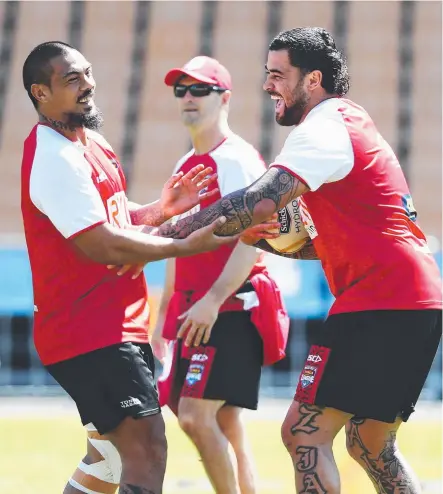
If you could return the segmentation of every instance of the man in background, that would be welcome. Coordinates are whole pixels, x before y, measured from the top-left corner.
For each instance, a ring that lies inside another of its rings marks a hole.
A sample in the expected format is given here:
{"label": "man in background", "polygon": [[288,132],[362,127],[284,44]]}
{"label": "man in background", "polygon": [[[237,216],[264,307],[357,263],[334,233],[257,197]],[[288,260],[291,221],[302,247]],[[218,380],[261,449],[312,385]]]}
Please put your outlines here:
{"label": "man in background", "polygon": [[[175,341],[172,368],[168,377],[170,390],[167,402],[178,416],[179,424],[195,445],[216,494],[254,494],[256,490],[253,463],[241,417],[242,409],[257,409],[261,369],[265,359],[268,364],[283,357],[288,321],[288,317],[274,318],[269,324],[260,324],[260,317],[284,312],[277,287],[270,278],[263,263],[263,252],[239,242],[207,253],[179,259],[168,259],[166,281],[160,304],[159,315],[152,340],[155,355],[161,360],[166,356],[166,340]],[[193,149],[178,161],[174,173],[186,173],[199,163],[217,172],[217,181],[211,184],[208,190],[217,187],[219,192],[200,202],[203,209],[236,189],[249,186],[266,171],[262,158],[252,146],[229,129],[228,117],[232,86],[231,77],[227,69],[216,60],[205,56],[197,56],[181,68],[169,70],[164,82],[172,88],[179,107],[181,118],[191,137]],[[281,340],[277,356],[270,360],[268,354],[279,336]],[[160,380],[159,385],[161,403],[165,383]],[[194,210],[173,219],[176,221],[199,209],[199,204]],[[233,448],[235,459],[230,454],[229,445]]]}

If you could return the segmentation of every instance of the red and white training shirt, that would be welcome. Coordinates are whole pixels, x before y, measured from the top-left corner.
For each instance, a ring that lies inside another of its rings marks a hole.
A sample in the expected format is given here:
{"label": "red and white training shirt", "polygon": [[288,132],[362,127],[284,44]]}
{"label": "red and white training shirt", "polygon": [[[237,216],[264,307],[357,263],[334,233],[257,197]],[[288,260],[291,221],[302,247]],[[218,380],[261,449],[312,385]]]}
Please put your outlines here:
{"label": "red and white training shirt", "polygon": [[143,275],[132,281],[131,275],[117,276],[115,271],[89,259],[77,248],[72,240],[76,236],[107,221],[117,228],[125,228],[131,223],[125,191],[126,187],[125,179],[120,163],[106,140],[97,132],[87,131],[87,146],[73,142],[48,126],[37,124],[24,143],[21,177],[21,205],[26,239],[32,273],[35,309],[34,320],[34,336],[36,348],[43,363],[47,365],[107,346],[128,341],[143,343],[148,341],[147,331],[149,318],[146,283]]}
{"label": "red and white training shirt", "polygon": [[[232,192],[250,185],[263,175],[266,170],[263,160],[257,150],[238,135],[231,134],[219,145],[209,153],[198,155],[192,150],[177,163],[174,172],[182,171],[186,173],[195,166],[199,164],[212,167],[213,171],[218,174],[217,181],[211,184],[210,189],[219,188],[218,192],[191,210],[174,219],[180,219],[207,207],[216,202],[222,197]],[[221,273],[236,244],[230,244],[221,247],[216,250],[188,257],[176,259],[176,268],[175,291],[208,291]],[[260,258],[257,264],[262,266]]]}
{"label": "red and white training shirt", "polygon": [[365,310],[414,309],[442,308],[441,282],[438,268],[428,248],[425,237],[416,220],[417,214],[403,172],[393,151],[379,133],[370,117],[363,108],[348,100],[333,98],[324,101],[310,111],[304,121],[290,133],[280,154],[272,165],[284,168],[308,185],[311,190],[299,198],[302,217],[322,264],[331,290],[336,299],[331,309],[330,314]]}

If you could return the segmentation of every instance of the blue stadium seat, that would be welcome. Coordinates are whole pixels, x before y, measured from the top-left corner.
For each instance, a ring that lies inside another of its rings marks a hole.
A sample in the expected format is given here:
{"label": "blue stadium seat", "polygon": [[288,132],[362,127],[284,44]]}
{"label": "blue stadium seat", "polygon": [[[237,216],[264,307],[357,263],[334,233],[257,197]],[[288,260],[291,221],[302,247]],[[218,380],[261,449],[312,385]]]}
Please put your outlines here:
{"label": "blue stadium seat", "polygon": [[33,316],[33,299],[32,280],[28,255],[26,249],[0,249],[0,315],[7,315],[9,316],[18,315]]}
{"label": "blue stadium seat", "polygon": [[300,277],[299,288],[291,297],[285,295],[285,301],[287,309],[291,319],[308,319],[323,318],[327,313],[331,304],[333,299],[330,293],[319,261],[296,261]]}

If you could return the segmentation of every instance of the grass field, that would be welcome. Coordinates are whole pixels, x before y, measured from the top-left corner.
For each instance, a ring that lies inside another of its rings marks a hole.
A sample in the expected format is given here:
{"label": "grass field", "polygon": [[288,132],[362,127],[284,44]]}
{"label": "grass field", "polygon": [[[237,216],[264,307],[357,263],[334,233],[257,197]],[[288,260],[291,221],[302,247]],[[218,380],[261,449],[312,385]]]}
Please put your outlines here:
{"label": "grass field", "polygon": [[[1,397],[0,402],[0,494],[61,494],[64,484],[84,452],[85,437],[71,403],[41,399],[29,398],[21,398],[18,405]],[[266,404],[264,412],[245,414],[245,420],[255,456],[258,474],[260,494],[294,493],[291,463],[279,439],[279,428],[287,402]],[[423,407],[399,434],[399,445],[423,482],[423,494],[440,494],[442,490],[442,432],[440,412],[433,407],[433,413],[428,413]],[[164,494],[207,494],[213,492],[205,476],[203,468],[193,447],[178,427],[174,418],[165,413],[169,446],[169,455]],[[371,485],[362,471],[347,455],[344,445],[344,434],[339,434],[335,444],[335,455],[341,473],[343,494],[364,494],[373,492]]]}

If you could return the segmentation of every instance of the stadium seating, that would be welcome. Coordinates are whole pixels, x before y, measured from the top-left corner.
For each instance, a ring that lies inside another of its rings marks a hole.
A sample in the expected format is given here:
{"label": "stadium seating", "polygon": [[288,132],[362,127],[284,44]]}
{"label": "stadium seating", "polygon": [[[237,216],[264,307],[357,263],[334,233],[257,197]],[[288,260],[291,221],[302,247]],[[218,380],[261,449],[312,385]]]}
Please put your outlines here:
{"label": "stadium seating", "polygon": [[[23,236],[20,208],[20,165],[23,142],[36,121],[36,114],[22,86],[22,65],[29,51],[38,43],[49,40],[78,41],[80,49],[92,63],[97,84],[97,102],[105,117],[104,134],[121,157],[128,174],[128,197],[143,204],[157,198],[177,159],[189,150],[190,140],[182,125],[172,91],[162,83],[165,73],[200,53],[203,46],[212,48],[212,52],[232,73],[234,87],[230,118],[231,128],[260,149],[268,136],[267,158],[271,160],[278,154],[290,129],[276,126],[272,111],[263,117],[270,103],[262,89],[268,42],[279,30],[308,25],[322,26],[333,32],[341,26],[340,43],[348,58],[351,77],[350,97],[367,109],[387,141],[397,150],[400,138],[399,113],[404,110],[411,115],[410,135],[404,134],[410,149],[407,172],[420,224],[428,235],[440,238],[442,232],[441,191],[442,172],[441,77],[441,4],[437,2],[235,2],[211,1],[212,21],[203,29],[209,2],[42,2],[23,2],[0,2],[0,350],[3,369],[0,373],[0,384],[10,383],[10,347],[24,352],[20,334],[10,322],[10,318],[32,318],[33,309],[31,277]],[[294,283],[283,289],[290,316],[295,319],[322,318],[333,301],[318,262],[297,263]],[[145,269],[153,301],[157,301],[164,278],[164,263],[150,263]],[[406,45],[411,46],[410,72],[405,71],[400,58]],[[26,337],[31,361],[37,361],[28,326],[23,325]],[[401,37],[407,8],[411,27],[410,37]],[[401,76],[410,90],[406,97],[400,93]],[[31,371],[32,384],[48,377]],[[298,347],[305,333],[295,331]],[[441,251],[435,255],[441,267]]]}

